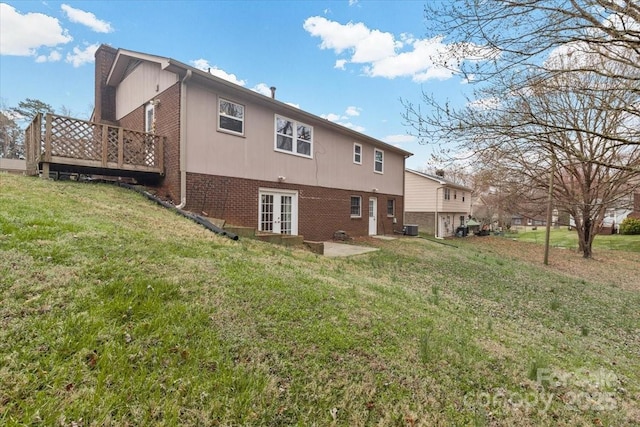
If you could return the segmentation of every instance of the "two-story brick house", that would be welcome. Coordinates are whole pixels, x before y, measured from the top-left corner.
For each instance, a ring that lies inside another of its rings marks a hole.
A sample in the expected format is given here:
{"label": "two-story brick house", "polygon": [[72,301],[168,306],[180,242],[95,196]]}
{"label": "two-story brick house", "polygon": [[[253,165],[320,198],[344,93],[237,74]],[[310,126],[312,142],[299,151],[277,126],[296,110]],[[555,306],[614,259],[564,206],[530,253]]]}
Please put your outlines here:
{"label": "two-story brick house", "polygon": [[401,229],[404,206],[404,164],[410,153],[279,101],[219,78],[208,73],[169,58],[101,45],[96,54],[96,77],[94,121],[165,135],[164,160],[165,174],[159,186],[159,195],[188,210],[223,219],[230,224],[254,227],[259,230],[277,233],[301,235],[310,240],[330,239],[338,229],[355,236],[389,233]]}
{"label": "two-story brick house", "polygon": [[419,230],[433,235],[437,237],[446,237],[455,235],[458,226],[465,225],[471,210],[471,189],[448,180],[441,176],[432,175],[406,168],[405,175],[405,223],[418,225]]}

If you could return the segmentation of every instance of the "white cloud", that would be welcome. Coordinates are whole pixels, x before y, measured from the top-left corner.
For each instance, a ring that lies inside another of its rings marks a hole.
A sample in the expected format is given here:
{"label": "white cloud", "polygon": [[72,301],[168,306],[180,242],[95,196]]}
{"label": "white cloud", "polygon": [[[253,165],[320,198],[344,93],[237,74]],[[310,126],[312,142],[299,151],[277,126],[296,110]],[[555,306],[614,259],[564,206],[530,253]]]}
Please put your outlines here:
{"label": "white cloud", "polygon": [[[333,113],[324,114],[319,116],[321,117],[335,123],[351,129],[361,133],[365,131],[364,127],[354,124],[348,121],[349,117],[347,116]],[[353,111],[349,109],[356,109],[356,107],[349,107],[346,111]],[[358,115],[359,114],[353,114]]]}
{"label": "white cloud", "polygon": [[377,30],[371,30],[361,23],[350,23],[343,25],[337,22],[328,20],[326,18],[317,16],[308,18],[304,23],[303,28],[313,36],[320,37],[322,41],[320,45],[321,49],[333,49],[338,55],[346,50],[353,52],[351,62],[366,62],[378,60],[393,54],[396,46],[393,35],[389,33],[384,33]]}
{"label": "white cloud", "polygon": [[436,58],[441,58],[445,55],[447,50],[441,38],[432,38],[432,39],[415,40],[411,46],[413,50],[386,57],[373,63],[365,69],[368,75],[374,77],[383,77],[391,79],[398,77],[410,77],[417,82],[423,82],[430,79],[436,79],[443,80],[452,77],[453,72],[443,67],[436,64]]}
{"label": "white cloud", "polygon": [[218,77],[238,85],[242,86],[246,86],[246,81],[237,78],[235,74],[228,73],[225,71],[209,64],[208,60],[200,58],[200,59],[189,61],[194,67]]}
{"label": "white cloud", "polygon": [[359,0],[349,0],[349,6],[353,6],[358,4]]}
{"label": "white cloud", "polygon": [[486,98],[473,100],[467,103],[467,107],[480,110],[484,110],[493,109],[497,108],[500,104],[500,99],[494,97],[492,98]]}
{"label": "white cloud", "polygon": [[349,116],[359,116],[362,109],[358,107],[353,106],[349,106],[345,111],[345,114]]}
{"label": "white cloud", "polygon": [[99,46],[99,42],[94,44],[85,46],[84,50],[77,46],[73,48],[73,53],[68,53],[66,57],[66,62],[72,63],[75,68],[79,67],[85,64],[94,62],[95,58],[95,53]]}
{"label": "white cloud", "polygon": [[332,113],[328,113],[330,114],[324,114],[319,117],[321,117],[330,121],[335,122],[336,122],[342,119],[343,117],[343,116]]}
{"label": "white cloud", "polygon": [[362,126],[356,125],[350,122],[338,122],[338,124],[351,129],[357,132],[363,133],[366,129],[366,128]]}
{"label": "white cloud", "polygon": [[382,140],[387,143],[392,144],[396,144],[397,147],[399,144],[415,142],[417,140],[414,136],[406,134],[397,134],[395,135],[389,135],[383,138]]}
{"label": "white cloud", "polygon": [[270,86],[264,83],[260,83],[256,85],[250,90],[252,90],[266,96],[271,97],[271,91]]}
{"label": "white cloud", "polygon": [[66,4],[62,4],[61,8],[65,13],[70,21],[74,23],[78,23],[88,27],[95,32],[102,33],[109,33],[113,31],[113,29],[110,23],[99,19],[92,13],[79,9],[74,8]]}
{"label": "white cloud", "polygon": [[31,13],[21,14],[13,7],[5,3],[0,3],[0,55],[35,56],[37,49],[43,46],[52,47],[72,41],[73,39],[68,33],[68,31],[62,28],[58,19],[39,13]]}
{"label": "white cloud", "polygon": [[362,70],[366,76],[392,79],[398,77],[409,77],[417,83],[432,79],[444,80],[450,78],[457,72],[459,64],[464,61],[476,61],[500,54],[478,46],[469,44],[448,45],[444,43],[442,36],[429,39],[417,39],[409,33],[402,33],[397,37],[390,33],[368,28],[365,24],[351,22],[343,24],[318,16],[306,18],[303,27],[310,35],[321,39],[320,48],[334,51],[340,58],[336,60],[334,68],[345,70],[348,63],[362,64]]}
{"label": "white cloud", "polygon": [[62,55],[59,51],[55,50],[52,50],[49,55],[40,55],[36,57],[36,62],[40,63],[49,62],[56,62],[62,59]]}
{"label": "white cloud", "polygon": [[338,114],[332,113],[324,114],[320,115],[320,117],[354,130],[360,132],[364,132],[365,128],[361,126],[352,123],[348,121],[350,117],[354,117],[359,116],[362,109],[358,107],[352,106],[346,107],[345,114]]}

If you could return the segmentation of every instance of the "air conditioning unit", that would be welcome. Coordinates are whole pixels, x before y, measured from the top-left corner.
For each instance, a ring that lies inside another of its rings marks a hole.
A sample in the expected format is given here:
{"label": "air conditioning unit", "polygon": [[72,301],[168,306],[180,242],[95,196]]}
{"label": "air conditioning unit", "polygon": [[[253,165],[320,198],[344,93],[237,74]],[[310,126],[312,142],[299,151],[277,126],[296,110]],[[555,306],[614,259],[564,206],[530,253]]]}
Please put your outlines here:
{"label": "air conditioning unit", "polygon": [[410,236],[417,236],[418,234],[418,225],[404,225],[404,234]]}

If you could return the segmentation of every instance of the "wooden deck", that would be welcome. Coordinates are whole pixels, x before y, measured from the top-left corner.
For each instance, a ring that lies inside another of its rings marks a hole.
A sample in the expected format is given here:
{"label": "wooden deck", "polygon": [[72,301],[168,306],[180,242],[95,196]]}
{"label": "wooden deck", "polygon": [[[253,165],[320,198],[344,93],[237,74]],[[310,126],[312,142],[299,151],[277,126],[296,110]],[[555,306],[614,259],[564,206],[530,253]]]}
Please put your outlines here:
{"label": "wooden deck", "polygon": [[164,166],[163,162],[165,137],[153,134],[135,131],[112,125],[92,122],[51,114],[42,115],[38,114],[25,131],[25,140],[27,163],[27,174],[34,175],[41,173],[46,179],[50,172],[59,172],[130,177],[157,181],[164,173]]}

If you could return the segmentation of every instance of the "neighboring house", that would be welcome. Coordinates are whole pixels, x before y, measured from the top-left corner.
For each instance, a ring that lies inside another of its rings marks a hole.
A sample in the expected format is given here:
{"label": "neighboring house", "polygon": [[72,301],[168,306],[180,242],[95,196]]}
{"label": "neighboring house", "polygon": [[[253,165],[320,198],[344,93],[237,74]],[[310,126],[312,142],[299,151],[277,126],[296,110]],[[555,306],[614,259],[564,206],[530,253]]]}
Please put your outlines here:
{"label": "neighboring house", "polygon": [[5,171],[5,172],[21,174],[25,174],[26,170],[26,161],[21,159],[14,159],[0,158],[0,171]]}
{"label": "neighboring house", "polygon": [[[620,224],[628,217],[635,218],[640,218],[640,193],[633,193],[621,198],[613,205],[613,204],[606,208],[602,219],[597,230],[598,234],[602,234],[606,235],[618,233]],[[571,215],[569,218],[569,227],[575,227],[575,220]]]}
{"label": "neighboring house", "polygon": [[470,214],[472,189],[447,180],[442,176],[432,175],[409,169],[405,169],[405,224],[418,224],[418,230],[440,237],[454,236],[458,227],[465,224]]}
{"label": "neighboring house", "polygon": [[633,218],[640,219],[640,192],[638,192],[633,194],[633,212],[627,216],[630,218]]}
{"label": "neighboring house", "polygon": [[169,58],[101,45],[96,54],[96,76],[94,121],[157,134],[166,137],[164,148],[164,177],[158,185],[158,195],[188,210],[224,220],[229,224],[253,227],[262,231],[285,234],[302,235],[309,240],[327,240],[339,230],[353,236],[383,234],[402,229],[402,214],[404,210],[404,167],[408,152],[276,100],[274,87],[270,98]]}
{"label": "neighboring house", "polygon": [[[528,226],[529,227],[533,227],[546,226],[546,216],[536,215],[518,214],[514,214],[511,216],[511,220],[510,224],[512,229],[522,229],[526,230]],[[554,212],[552,218],[552,224],[557,223],[557,210],[554,209]]]}

